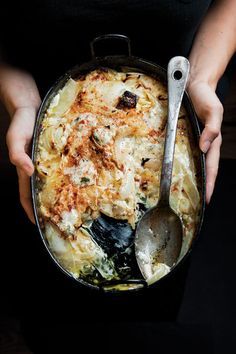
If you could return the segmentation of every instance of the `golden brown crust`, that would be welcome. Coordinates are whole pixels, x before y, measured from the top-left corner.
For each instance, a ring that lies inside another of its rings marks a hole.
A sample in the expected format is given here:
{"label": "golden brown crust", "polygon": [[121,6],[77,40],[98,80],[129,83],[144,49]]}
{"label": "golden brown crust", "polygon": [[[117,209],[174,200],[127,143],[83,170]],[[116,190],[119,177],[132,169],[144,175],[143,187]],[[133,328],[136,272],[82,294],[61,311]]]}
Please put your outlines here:
{"label": "golden brown crust", "polygon": [[[39,139],[36,167],[43,186],[39,194],[40,212],[43,217],[58,225],[59,229],[65,231],[65,223],[68,227],[68,236],[75,235],[80,226],[89,220],[93,220],[103,213],[118,219],[126,219],[134,227],[140,216],[139,204],[143,204],[148,208],[156,204],[158,200],[161,165],[167,115],[167,94],[166,87],[158,81],[143,74],[117,72],[110,70],[96,70],[77,80],[70,79],[63,90],[56,96],[50,105],[42,124],[42,129]],[[178,124],[171,199],[172,206],[183,219],[186,235],[190,240],[194,235],[200,203],[196,175],[196,164],[194,158],[193,145],[190,128],[187,122],[185,111],[182,107]],[[73,221],[64,221],[65,217],[70,218],[70,213],[75,215]]]}

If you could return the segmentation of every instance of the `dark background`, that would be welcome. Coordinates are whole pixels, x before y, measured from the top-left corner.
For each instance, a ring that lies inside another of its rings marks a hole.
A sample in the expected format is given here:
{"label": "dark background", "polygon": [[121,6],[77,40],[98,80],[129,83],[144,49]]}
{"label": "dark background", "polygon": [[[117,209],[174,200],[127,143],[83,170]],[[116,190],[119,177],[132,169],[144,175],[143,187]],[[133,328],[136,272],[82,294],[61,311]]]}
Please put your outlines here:
{"label": "dark background", "polygon": [[[136,353],[148,353],[156,346],[160,352],[166,353],[179,350],[183,353],[235,353],[236,337],[236,304],[235,267],[236,234],[235,230],[236,170],[236,72],[232,65],[232,70],[228,73],[229,85],[226,79],[224,90],[226,94],[223,128],[223,141],[219,171],[215,190],[210,206],[206,209],[205,219],[200,237],[191,255],[189,263],[185,265],[188,271],[184,295],[176,323],[162,319],[155,322],[152,315],[147,315],[142,322],[139,314],[140,308],[134,316],[127,316],[122,323],[115,318],[111,325],[105,326],[101,319],[89,318],[83,326],[91,331],[95,349],[98,342],[103,345],[110,345],[113,351],[120,349],[124,352],[123,341],[129,339],[131,351],[135,344]],[[0,105],[0,166],[1,234],[0,273],[1,284],[0,291],[0,353],[30,353],[28,347],[34,339],[38,344],[38,353],[55,353],[53,344],[60,336],[58,329],[51,332],[51,344],[46,347],[49,326],[55,326],[55,321],[49,322],[57,310],[52,308],[59,302],[50,295],[57,296],[58,289],[63,288],[64,293],[70,288],[64,304],[73,305],[67,309],[73,312],[73,306],[79,306],[79,298],[71,298],[72,291],[69,284],[65,282],[62,275],[57,278],[58,269],[54,268],[43,248],[36,229],[27,219],[19,203],[16,170],[8,161],[5,137],[9,119],[3,107]],[[38,46],[31,54],[38,55],[42,66],[50,59],[54,66],[56,53],[45,54],[37,51]],[[147,296],[136,302],[143,307],[142,312],[151,311]],[[69,333],[73,324],[63,321],[63,330]],[[178,296],[177,292],[168,293],[168,301],[173,302]],[[62,62],[70,62],[68,53],[62,51],[66,57],[61,58]],[[46,302],[49,309],[45,317],[45,311],[40,312]],[[74,353],[67,348],[62,350],[63,353]],[[51,283],[44,279],[58,278]],[[84,333],[77,333],[78,338],[83,338]],[[63,73],[63,68],[59,67],[58,72]],[[155,301],[152,294],[152,303],[155,307]],[[130,309],[127,302],[123,307]],[[43,32],[41,39],[46,40]],[[57,291],[51,288],[57,285]],[[94,296],[87,301],[94,301]],[[25,42],[30,41],[30,35]],[[19,51],[23,48],[13,48]],[[47,38],[50,45],[51,38]],[[16,10],[14,16],[18,15]],[[48,82],[44,85],[48,87]]]}
{"label": "dark background", "polygon": [[[110,333],[106,331],[105,338],[114,336],[114,331],[118,333],[121,341],[125,338],[136,342],[140,340],[139,349],[142,354],[156,345],[152,338],[157,339],[159,351],[167,353],[174,349],[180,348],[183,353],[187,352],[196,353],[200,351],[204,353],[235,353],[236,335],[236,304],[235,267],[236,235],[235,231],[236,169],[236,118],[236,96],[235,71],[231,76],[230,88],[226,98],[223,128],[223,141],[219,172],[214,195],[210,204],[206,211],[205,219],[200,237],[191,255],[184,295],[177,322],[173,323],[165,322],[153,324],[147,321],[141,323],[128,321],[121,324],[114,322]],[[0,112],[1,145],[0,154],[0,174],[1,186],[0,190],[1,210],[1,239],[0,274],[1,280],[0,303],[0,353],[31,353],[26,344],[32,339],[24,335],[24,311],[34,311],[45,299],[35,296],[36,292],[43,286],[44,270],[40,275],[40,263],[34,271],[36,258],[38,262],[46,263],[49,277],[54,275],[55,270],[44,252],[38,253],[39,239],[37,232],[27,219],[18,201],[17,179],[14,167],[9,164],[4,138],[8,124],[8,117],[2,106]],[[44,327],[37,327],[33,322],[26,325],[31,328],[31,334],[35,331],[39,332],[42,339],[39,343],[40,353],[54,352],[53,348],[44,350]],[[102,330],[103,323],[94,324],[92,320],[83,326],[92,326],[93,331],[97,332],[96,325]],[[58,336],[54,333],[50,338],[56,341]],[[53,299],[47,299],[47,294],[45,294],[46,301],[51,301],[53,307]],[[50,319],[50,315],[45,321],[45,327]],[[130,327],[136,328],[134,336],[134,331],[130,332]],[[66,353],[74,352],[67,348]],[[65,323],[66,328],[72,324]],[[144,336],[145,343],[141,342]]]}
{"label": "dark background", "polygon": [[[204,223],[200,237],[184,270],[188,270],[184,295],[176,322],[170,322],[168,312],[181,294],[181,277],[176,277],[176,287],[166,288],[165,302],[159,303],[161,289],[136,298],[128,298],[104,300],[79,289],[74,289],[56,269],[46,254],[36,229],[27,219],[19,203],[16,171],[8,161],[4,139],[8,123],[8,116],[0,106],[0,198],[1,202],[0,305],[0,354],[29,353],[31,347],[34,353],[78,353],[86,343],[86,351],[150,353],[174,353],[235,353],[236,335],[235,237],[236,157],[236,96],[235,71],[227,74],[231,80],[231,87],[226,95],[222,153],[215,192],[210,205],[206,211]],[[0,10],[0,37],[10,62],[25,67],[34,74],[43,94],[59,75],[78,61],[83,62],[90,58],[88,42],[93,36],[108,32],[127,33],[132,39],[133,54],[149,59],[164,65],[171,56],[178,54],[187,55],[191,46],[192,38],[211,0],[164,0],[160,1],[146,0],[144,5],[140,0],[124,1],[93,0],[91,9],[87,0],[81,0],[78,14],[78,0],[68,0],[66,10],[62,1],[49,0],[22,1],[15,3],[8,0]],[[89,309],[95,309],[101,316],[82,316]],[[62,318],[62,312],[68,312],[70,316]],[[77,344],[76,350],[70,346],[70,342]],[[145,16],[148,20],[145,27],[142,22]],[[227,79],[222,90],[227,92]],[[65,345],[60,347],[62,340]]]}

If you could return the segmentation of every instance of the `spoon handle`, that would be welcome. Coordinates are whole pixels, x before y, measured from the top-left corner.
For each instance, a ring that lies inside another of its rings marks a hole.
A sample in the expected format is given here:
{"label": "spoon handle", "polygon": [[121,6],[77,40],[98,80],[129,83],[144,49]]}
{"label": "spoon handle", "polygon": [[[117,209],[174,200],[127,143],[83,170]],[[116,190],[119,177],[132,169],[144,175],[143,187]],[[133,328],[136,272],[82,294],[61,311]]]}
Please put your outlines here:
{"label": "spoon handle", "polygon": [[181,104],[182,100],[188,77],[189,69],[189,61],[184,57],[178,56],[173,58],[169,61],[167,70],[168,86],[168,117],[167,122],[165,143],[164,150],[164,155],[162,164],[162,168],[160,186],[160,192],[159,203],[163,205],[169,205],[169,199],[172,176],[174,154],[177,125],[178,117]]}

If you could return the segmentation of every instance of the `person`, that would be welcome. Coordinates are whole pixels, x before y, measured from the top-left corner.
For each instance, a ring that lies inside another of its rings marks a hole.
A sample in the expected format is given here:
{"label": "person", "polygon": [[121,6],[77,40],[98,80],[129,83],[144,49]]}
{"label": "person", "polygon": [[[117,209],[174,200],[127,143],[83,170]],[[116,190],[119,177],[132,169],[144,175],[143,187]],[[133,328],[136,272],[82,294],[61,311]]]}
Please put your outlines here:
{"label": "person", "polygon": [[[220,153],[221,139],[221,134],[220,130],[223,116],[223,107],[215,92],[219,80],[223,74],[229,61],[235,50],[235,41],[234,37],[235,21],[233,16],[235,9],[235,2],[231,0],[219,0],[213,2],[202,22],[195,37],[189,56],[191,67],[190,76],[188,84],[188,91],[193,102],[197,114],[204,127],[200,140],[200,148],[206,155],[206,173],[207,171],[206,198],[208,204],[212,195],[217,174]],[[7,142],[11,162],[16,166],[19,179],[19,186],[20,198],[22,205],[31,221],[34,222],[29,185],[29,177],[33,174],[34,168],[28,154],[33,131],[36,113],[40,104],[40,95],[36,84],[31,74],[3,63],[0,69],[1,90],[0,93],[1,99],[5,105],[12,120],[7,135]],[[211,1],[205,1],[207,7]],[[177,49],[175,54],[179,54],[179,49]]]}
{"label": "person", "polygon": [[[206,155],[206,200],[209,204],[213,191],[218,169],[221,141],[221,126],[223,115],[223,107],[216,93],[218,84],[236,48],[235,34],[236,26],[236,2],[232,0],[201,0],[197,2],[189,0],[145,1],[145,9],[142,1],[125,2],[119,1],[72,1],[69,6],[63,1],[59,3],[52,0],[29,3],[22,1],[12,12],[8,3],[1,13],[2,35],[2,62],[0,66],[0,97],[12,119],[7,135],[7,142],[10,160],[16,167],[18,175],[20,199],[23,207],[30,220],[34,222],[29,184],[29,178],[33,173],[34,167],[29,156],[29,151],[36,114],[45,91],[58,76],[77,62],[82,62],[88,59],[88,43],[97,34],[109,32],[127,34],[131,39],[137,55],[153,60],[164,66],[173,55],[183,55],[189,57],[191,68],[187,89],[203,128],[199,143],[200,148]],[[125,297],[106,302],[107,312],[112,311],[115,302],[121,314],[133,304],[129,318],[151,318],[153,305],[157,293],[149,294],[150,302],[137,316],[135,306],[140,308],[143,300],[138,296],[129,300],[127,306]],[[17,30],[11,34],[4,31],[10,17]],[[172,297],[166,295],[173,285],[165,287],[160,298],[166,298],[165,303]],[[158,311],[163,314],[163,320],[172,312],[171,306],[162,313],[160,305]],[[94,311],[95,306],[91,302],[91,307]],[[176,278],[175,285],[180,280]],[[100,316],[104,315],[101,309]]]}

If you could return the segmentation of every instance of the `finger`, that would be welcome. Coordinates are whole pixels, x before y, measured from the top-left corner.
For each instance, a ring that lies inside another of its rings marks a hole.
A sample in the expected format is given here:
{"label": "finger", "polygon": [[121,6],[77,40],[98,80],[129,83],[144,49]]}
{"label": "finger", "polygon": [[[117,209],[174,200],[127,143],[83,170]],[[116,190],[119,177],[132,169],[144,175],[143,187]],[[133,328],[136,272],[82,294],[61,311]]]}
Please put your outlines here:
{"label": "finger", "polygon": [[205,127],[201,135],[199,145],[200,145],[200,149],[205,153],[208,151],[213,141],[217,138],[220,133],[223,115],[223,107],[220,102],[215,107],[211,108],[208,109],[203,112],[204,115]]}
{"label": "finger", "polygon": [[27,215],[31,222],[35,224],[35,220],[33,212],[32,203],[31,193],[30,188],[30,181],[29,177],[25,174],[23,170],[20,170],[18,167],[17,171],[18,175],[19,188],[20,200],[23,207]]}
{"label": "finger", "polygon": [[14,134],[10,133],[7,138],[7,142],[9,153],[9,157],[11,162],[17,167],[21,170],[23,170],[28,176],[32,175],[34,171],[34,167],[32,162],[30,158],[25,151],[26,147],[26,142],[24,138],[17,137],[19,138],[15,138]]}
{"label": "finger", "polygon": [[220,133],[216,139],[215,139],[211,145],[209,150],[206,156],[206,173],[207,177],[206,186],[206,202],[209,204],[210,201],[212,196],[218,171],[220,152],[221,143],[222,141],[221,135]]}

